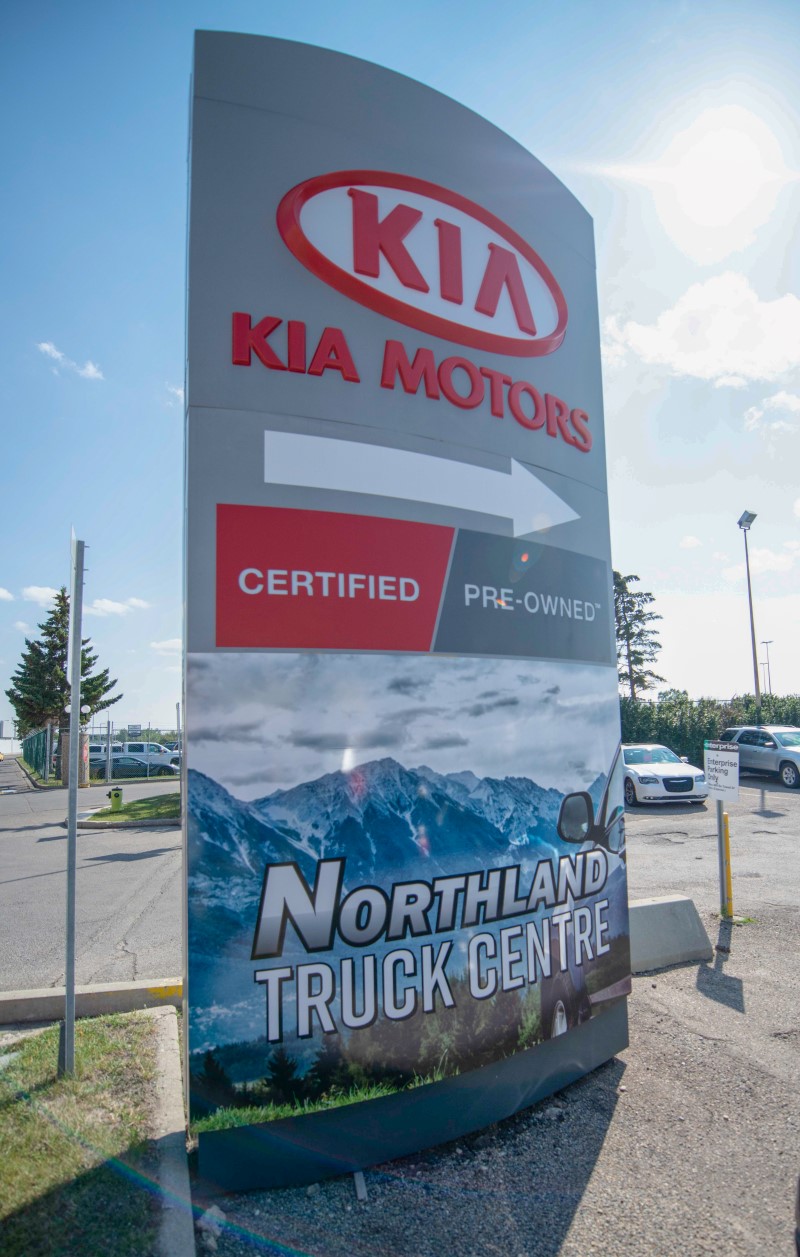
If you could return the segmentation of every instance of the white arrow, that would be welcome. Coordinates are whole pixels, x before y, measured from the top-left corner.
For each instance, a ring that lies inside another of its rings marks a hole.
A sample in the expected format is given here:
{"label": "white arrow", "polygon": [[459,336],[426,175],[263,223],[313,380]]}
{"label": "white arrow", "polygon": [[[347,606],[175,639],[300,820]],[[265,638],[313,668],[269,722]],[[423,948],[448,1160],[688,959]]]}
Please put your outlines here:
{"label": "white arrow", "polygon": [[515,537],[579,518],[578,514],[535,476],[528,468],[511,458],[509,472],[501,472],[447,458],[370,444],[294,433],[265,431],[265,483],[393,497],[497,516],[512,520]]}

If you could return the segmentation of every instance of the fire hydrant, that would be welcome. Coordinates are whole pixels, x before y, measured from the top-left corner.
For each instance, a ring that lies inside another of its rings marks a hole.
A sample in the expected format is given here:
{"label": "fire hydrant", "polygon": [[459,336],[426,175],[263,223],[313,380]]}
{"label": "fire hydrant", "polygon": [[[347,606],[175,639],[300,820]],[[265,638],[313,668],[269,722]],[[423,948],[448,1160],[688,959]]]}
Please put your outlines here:
{"label": "fire hydrant", "polygon": [[114,787],[107,794],[107,796],[111,801],[110,811],[114,812],[119,812],[122,807],[123,792],[121,787]]}

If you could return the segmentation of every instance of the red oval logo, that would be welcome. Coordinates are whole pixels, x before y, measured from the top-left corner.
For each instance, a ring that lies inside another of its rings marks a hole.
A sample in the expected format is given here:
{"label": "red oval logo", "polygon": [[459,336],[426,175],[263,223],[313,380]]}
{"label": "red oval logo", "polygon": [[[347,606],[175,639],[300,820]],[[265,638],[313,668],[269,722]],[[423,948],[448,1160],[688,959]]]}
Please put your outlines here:
{"label": "red oval logo", "polygon": [[459,194],[425,180],[377,171],[341,171],[319,176],[299,184],[284,196],[277,210],[277,228],[290,251],[313,274],[349,298],[399,322],[462,345],[520,357],[539,356],[554,352],[564,340],[568,315],[565,298],[551,271],[528,243],[493,214]]}

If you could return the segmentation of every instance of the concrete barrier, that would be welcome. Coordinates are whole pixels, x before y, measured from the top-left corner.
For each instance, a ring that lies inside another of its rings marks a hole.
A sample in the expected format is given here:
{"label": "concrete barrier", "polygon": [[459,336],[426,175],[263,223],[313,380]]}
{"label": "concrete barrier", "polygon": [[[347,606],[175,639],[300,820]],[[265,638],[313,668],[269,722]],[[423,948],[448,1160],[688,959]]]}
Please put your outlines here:
{"label": "concrete barrier", "polygon": [[630,940],[632,973],[639,973],[694,961],[710,961],[713,957],[713,948],[693,901],[688,897],[676,895],[630,901]]}
{"label": "concrete barrier", "polygon": [[[109,1013],[124,1012],[170,1004],[180,1006],[182,999],[182,982],[180,978],[77,986],[75,996],[76,1016],[85,1017]],[[62,1020],[64,1016],[65,988],[52,988],[0,992],[0,1025],[29,1022]]]}

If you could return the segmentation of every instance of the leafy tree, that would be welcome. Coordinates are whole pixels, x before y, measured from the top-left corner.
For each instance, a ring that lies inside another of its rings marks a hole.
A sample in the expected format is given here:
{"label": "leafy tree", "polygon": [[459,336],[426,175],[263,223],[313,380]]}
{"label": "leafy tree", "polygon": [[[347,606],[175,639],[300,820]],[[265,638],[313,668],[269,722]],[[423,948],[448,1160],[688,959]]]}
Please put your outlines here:
{"label": "leafy tree", "polygon": [[619,682],[629,690],[630,698],[635,700],[639,691],[647,690],[664,679],[646,666],[653,663],[661,647],[657,632],[650,626],[663,617],[647,608],[655,601],[654,595],[646,591],[630,588],[641,579],[635,573],[623,577],[616,569],[613,574],[616,638]]}
{"label": "leafy tree", "polygon": [[[25,649],[6,695],[15,711],[20,737],[49,723],[57,724],[62,731],[68,731],[69,716],[65,709],[70,701],[70,686],[67,671],[69,628],[69,596],[63,586],[54,599],[52,608],[46,620],[38,626],[42,635],[37,640],[25,639]],[[82,639],[81,662],[81,705],[90,707],[86,719],[118,702],[123,695],[108,696],[118,682],[110,678],[108,668],[95,672],[98,656],[92,651],[90,639]]]}

